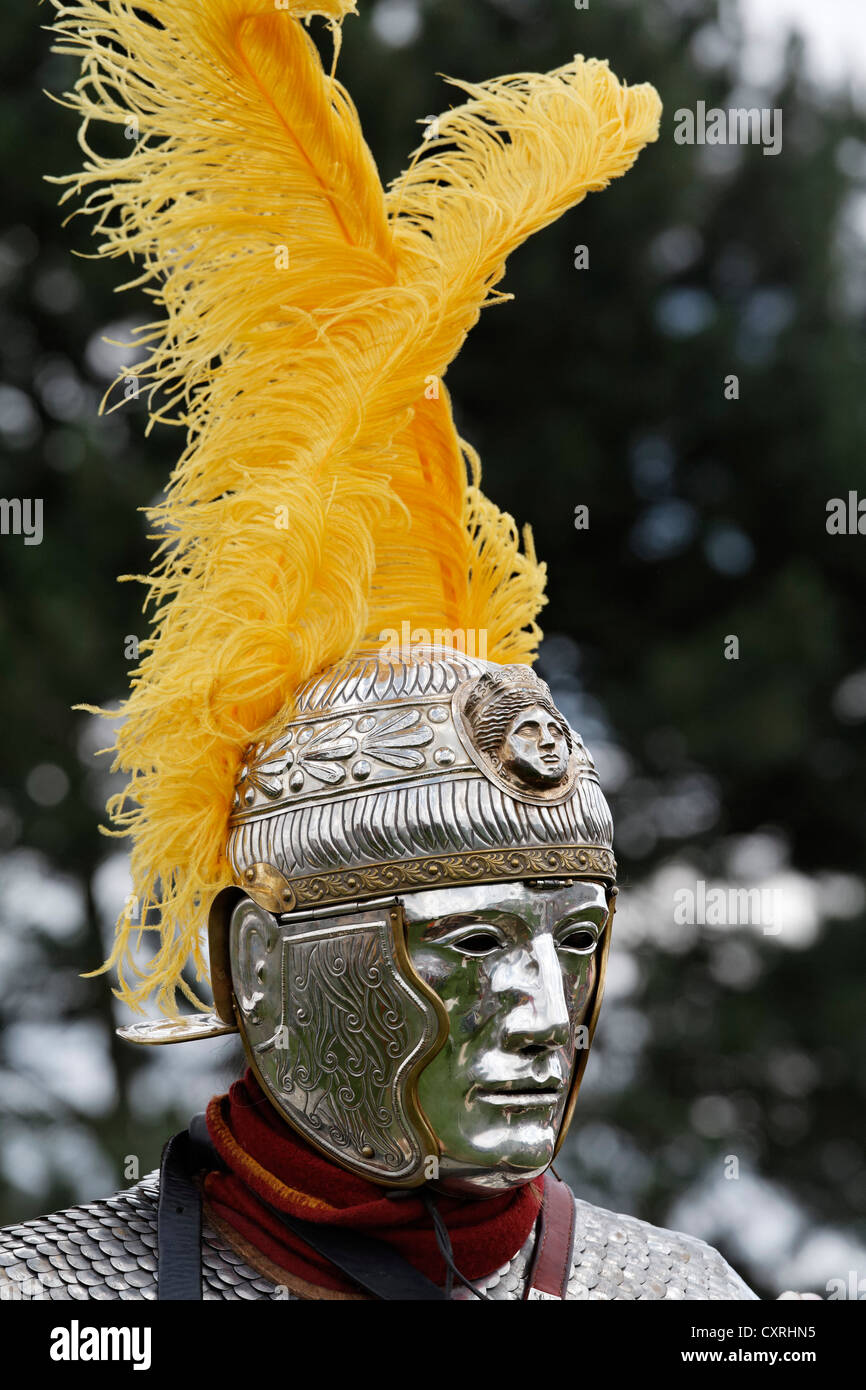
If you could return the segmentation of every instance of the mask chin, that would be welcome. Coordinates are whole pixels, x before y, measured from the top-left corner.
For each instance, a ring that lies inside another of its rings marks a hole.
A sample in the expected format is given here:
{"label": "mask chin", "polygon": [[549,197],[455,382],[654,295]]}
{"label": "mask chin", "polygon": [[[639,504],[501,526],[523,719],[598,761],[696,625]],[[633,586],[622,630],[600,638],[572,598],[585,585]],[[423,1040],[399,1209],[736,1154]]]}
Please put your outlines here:
{"label": "mask chin", "polygon": [[445,1154],[440,1156],[438,1177],[434,1181],[433,1186],[444,1194],[479,1198],[496,1196],[527,1184],[542,1175],[550,1167],[553,1157],[552,1150],[547,1160],[529,1168],[518,1166],[499,1158],[493,1166],[473,1165]]}
{"label": "mask chin", "polygon": [[[436,1187],[444,1192],[467,1195],[490,1196],[527,1184],[543,1174],[553,1163],[570,1091],[570,1087],[556,1102],[556,1112],[545,1120],[526,1114],[513,1113],[507,1121],[504,1117],[485,1128],[466,1126],[458,1136],[438,1134],[441,1150]],[[420,1093],[423,1106],[423,1084]]]}

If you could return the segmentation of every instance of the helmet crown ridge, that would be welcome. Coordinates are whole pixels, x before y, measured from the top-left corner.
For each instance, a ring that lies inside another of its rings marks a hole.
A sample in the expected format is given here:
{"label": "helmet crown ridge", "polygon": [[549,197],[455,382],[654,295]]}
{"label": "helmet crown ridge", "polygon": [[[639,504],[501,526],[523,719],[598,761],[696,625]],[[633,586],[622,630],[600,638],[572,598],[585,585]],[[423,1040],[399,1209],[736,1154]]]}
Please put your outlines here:
{"label": "helmet crown ridge", "polygon": [[262,865],[269,865],[289,891],[292,908],[313,908],[437,886],[548,877],[615,880],[611,817],[588,749],[557,708],[545,683],[525,665],[498,666],[447,648],[423,647],[404,653],[363,652],[336,664],[301,688],[296,713],[274,740],[249,751],[241,769],[231,819],[228,851],[235,883],[255,899]]}

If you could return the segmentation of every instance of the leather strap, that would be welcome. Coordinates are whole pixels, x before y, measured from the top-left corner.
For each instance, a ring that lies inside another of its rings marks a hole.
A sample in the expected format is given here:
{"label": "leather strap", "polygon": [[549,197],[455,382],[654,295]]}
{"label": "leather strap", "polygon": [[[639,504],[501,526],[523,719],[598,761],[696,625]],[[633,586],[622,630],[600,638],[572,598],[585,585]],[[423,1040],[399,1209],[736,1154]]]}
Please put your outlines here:
{"label": "leather strap", "polygon": [[[201,1218],[201,1192],[195,1176],[199,1171],[223,1166],[211,1142],[204,1115],[195,1115],[188,1130],[175,1135],[167,1142],[162,1155],[157,1221],[158,1257],[158,1300],[189,1301],[202,1299]],[[381,1300],[446,1300],[445,1293],[387,1243],[351,1230],[339,1229],[290,1217],[267,1203],[263,1202],[285,1226],[345,1274],[364,1291]]]}
{"label": "leather strap", "polygon": [[290,1230],[318,1253],[327,1259],[364,1291],[379,1299],[408,1301],[431,1300],[446,1301],[446,1294],[393,1248],[385,1242],[350,1229],[331,1227],[288,1216],[259,1197],[260,1201]]}
{"label": "leather strap", "polygon": [[544,1197],[540,1217],[540,1231],[524,1297],[528,1301],[565,1299],[572,1269],[576,1230],[576,1213],[575,1200],[569,1186],[549,1171],[545,1175]]}
{"label": "leather strap", "polygon": [[158,1257],[157,1298],[162,1301],[184,1301],[201,1300],[201,1194],[193,1175],[201,1164],[196,1161],[196,1146],[186,1130],[170,1138],[162,1153],[157,1214],[157,1253]]}

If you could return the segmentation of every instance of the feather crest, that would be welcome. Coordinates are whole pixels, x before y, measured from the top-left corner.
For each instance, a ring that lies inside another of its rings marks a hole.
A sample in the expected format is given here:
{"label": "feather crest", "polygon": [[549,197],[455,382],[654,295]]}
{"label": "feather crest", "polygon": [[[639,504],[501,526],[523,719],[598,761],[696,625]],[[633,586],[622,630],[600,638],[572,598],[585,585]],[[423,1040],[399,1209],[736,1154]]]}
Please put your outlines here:
{"label": "feather crest", "polygon": [[[231,876],[223,851],[235,775],[245,746],[268,738],[291,712],[293,693],[308,676],[407,619],[426,629],[486,629],[493,660],[532,660],[545,578],[530,541],[480,493],[477,457],[457,438],[442,377],[519,241],[625,169],[653,133],[659,110],[652,89],[622,89],[605,66],[578,60],[548,77],[526,75],[463,88],[470,100],[442,118],[440,138],[424,148],[386,196],[349,95],[323,67],[301,21],[316,13],[336,27],[355,6],[340,0],[282,6],[263,0],[54,0],[58,49],[81,59],[81,77],[67,100],[82,116],[83,171],[63,181],[93,219],[102,255],[134,257],[160,317],[139,334],[150,356],[134,369],[149,385],[152,418],[181,424],[188,439],[163,501],[149,512],[158,545],[145,599],[152,625],[116,734],[114,766],[129,774],[127,790],[108,804],[115,832],[132,838],[132,875],[143,927],[122,916],[109,966],[117,966],[120,997],[137,1009],[155,992],[164,1012],[175,1012],[178,989],[194,1006],[207,1007],[181,973],[188,958],[206,979],[200,932],[206,902]],[[91,124],[108,121],[137,135],[122,157],[103,156],[91,146]],[[144,970],[134,963],[135,940],[156,916],[159,946]]]}

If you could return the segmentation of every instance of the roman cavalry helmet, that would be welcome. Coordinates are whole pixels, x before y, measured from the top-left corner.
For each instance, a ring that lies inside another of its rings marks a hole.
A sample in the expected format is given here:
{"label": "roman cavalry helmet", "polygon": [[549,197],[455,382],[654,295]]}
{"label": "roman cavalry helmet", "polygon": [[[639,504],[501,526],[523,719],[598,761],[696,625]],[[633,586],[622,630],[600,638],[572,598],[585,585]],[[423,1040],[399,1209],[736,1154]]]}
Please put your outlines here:
{"label": "roman cavalry helmet", "polygon": [[[137,1043],[169,1042],[238,1030],[269,1100],[302,1135],[348,1168],[389,1184],[418,1184],[438,1143],[418,1098],[418,1083],[448,1031],[444,1003],[411,964],[404,919],[413,895],[435,888],[592,881],[615,893],[611,819],[589,752],[533,671],[546,578],[531,541],[481,493],[478,456],[456,435],[443,375],[504,273],[507,255],[536,230],[628,170],[658,129],[660,105],[653,87],[622,85],[603,62],[577,57],[557,71],[466,83],[397,179],[384,189],[350,98],[311,42],[304,20],[324,15],[337,40],[350,0],[213,0],[205,26],[196,4],[178,0],[165,27],[151,1],[116,1],[88,28],[60,11],[58,49],[84,59],[84,75],[69,99],[81,111],[88,162],[66,191],[84,193],[106,255],[139,257],[162,323],[146,327],[134,376],[149,391],[153,417],[183,424],[188,441],[162,501],[149,512],[159,544],[147,594],[154,620],[116,730],[114,767],[129,779],[108,804],[115,833],[131,836],[132,888],[106,968],[117,970],[117,997],[148,1018],[120,1030]],[[120,161],[87,143],[90,121],[134,125],[138,137]],[[141,60],[96,71],[97,38],[108,23],[113,44]],[[603,954],[586,1016],[593,1028],[602,989]],[[396,645],[387,636],[410,625],[429,639]],[[587,1057],[577,1060],[559,1140]]]}
{"label": "roman cavalry helmet", "polygon": [[[234,884],[220,891],[210,910],[209,941],[215,1012],[126,1027],[122,1036],[140,1042],[176,1041],[239,1029],[251,1064],[273,1106],[307,1139],[343,1165],[384,1184],[422,1183],[439,1145],[417,1101],[417,1080],[443,1043],[449,1025],[442,1002],[415,970],[405,941],[405,895],[432,888],[587,879],[607,884],[611,906],[616,892],[611,818],[589,751],[553,703],[548,686],[526,665],[490,663],[449,647],[423,646],[358,653],[311,679],[298,693],[294,715],[275,739],[249,747],[238,773],[226,850]],[[590,1040],[600,1006],[610,932],[605,933],[589,1014]],[[563,1139],[588,1053],[588,1044],[579,1054],[559,1138]]]}
{"label": "roman cavalry helmet", "polygon": [[[416,1079],[442,1044],[449,1025],[442,1001],[416,971],[406,947],[403,913],[406,895],[424,889],[531,880],[589,878],[615,883],[611,818],[587,749],[552,703],[548,687],[525,665],[494,666],[449,649],[424,648],[403,653],[357,655],[311,680],[299,694],[296,715],[276,741],[253,749],[241,769],[227,848],[237,888],[225,890],[212,908],[210,942],[219,1017],[240,1027],[250,1060],[270,1101],[304,1136],[346,1166],[384,1183],[422,1182],[438,1143],[418,1105]],[[515,725],[532,731],[516,749]],[[538,731],[544,714],[550,722],[546,740]],[[603,964],[594,989],[600,1004]]]}

